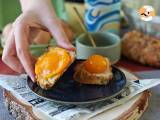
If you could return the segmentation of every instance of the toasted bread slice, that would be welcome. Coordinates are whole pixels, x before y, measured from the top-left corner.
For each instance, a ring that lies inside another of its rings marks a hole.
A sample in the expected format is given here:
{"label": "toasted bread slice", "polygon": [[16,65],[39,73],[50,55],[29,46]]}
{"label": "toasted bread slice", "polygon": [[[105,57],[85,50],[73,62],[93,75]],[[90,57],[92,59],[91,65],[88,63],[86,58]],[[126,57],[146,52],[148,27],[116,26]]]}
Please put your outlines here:
{"label": "toasted bread slice", "polygon": [[69,56],[70,54],[71,59],[70,63],[64,68],[62,72],[48,78],[46,78],[41,75],[37,76],[37,80],[36,81],[37,83],[41,88],[46,90],[52,88],[57,81],[63,74],[73,62],[75,59],[75,52],[69,51],[68,50]]}
{"label": "toasted bread slice", "polygon": [[110,67],[109,69],[102,73],[90,73],[86,70],[85,70],[84,66],[84,62],[82,63],[81,63],[78,65],[77,66],[75,69],[75,72],[73,78],[74,76],[74,80],[80,83],[85,84],[91,84],[102,85],[106,85],[113,77],[112,68]]}

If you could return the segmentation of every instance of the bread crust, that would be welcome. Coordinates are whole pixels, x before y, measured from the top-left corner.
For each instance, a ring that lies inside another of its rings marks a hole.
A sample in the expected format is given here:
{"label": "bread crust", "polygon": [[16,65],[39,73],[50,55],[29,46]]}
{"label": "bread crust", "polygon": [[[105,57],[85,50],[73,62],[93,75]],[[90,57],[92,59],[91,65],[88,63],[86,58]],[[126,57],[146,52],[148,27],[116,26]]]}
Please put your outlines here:
{"label": "bread crust", "polygon": [[91,84],[100,85],[104,85],[108,84],[111,79],[113,78],[112,69],[111,67],[103,73],[97,74],[98,73],[94,74],[90,73],[89,72],[85,70],[84,66],[84,62],[81,63],[76,66],[74,76],[73,75],[74,80],[80,83],[85,84]]}
{"label": "bread crust", "polygon": [[122,54],[126,57],[130,59],[138,62],[145,65],[152,66],[160,68],[160,39],[147,35],[138,31],[133,31],[126,33],[123,38],[122,47]]}

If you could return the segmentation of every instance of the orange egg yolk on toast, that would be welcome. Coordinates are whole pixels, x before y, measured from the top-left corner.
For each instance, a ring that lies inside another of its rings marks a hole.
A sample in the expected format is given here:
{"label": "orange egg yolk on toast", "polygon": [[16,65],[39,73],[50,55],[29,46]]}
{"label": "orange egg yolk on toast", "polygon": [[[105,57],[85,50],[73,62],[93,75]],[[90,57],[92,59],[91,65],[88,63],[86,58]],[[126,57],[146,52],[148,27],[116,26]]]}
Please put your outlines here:
{"label": "orange egg yolk on toast", "polygon": [[[73,56],[71,56],[69,52],[66,50],[62,48],[56,47],[54,48],[50,48],[48,52],[44,53],[43,55],[39,57],[35,65],[35,71],[37,82],[42,88],[46,89],[48,89],[47,86],[49,87],[53,86],[50,84],[54,84],[56,80],[57,79],[61,76],[73,61]],[[46,88],[45,87],[46,85]]]}
{"label": "orange egg yolk on toast", "polygon": [[93,55],[91,56],[85,61],[84,66],[87,71],[91,73],[102,73],[108,69],[110,64],[109,65],[109,60],[106,58],[102,56],[98,55]]}

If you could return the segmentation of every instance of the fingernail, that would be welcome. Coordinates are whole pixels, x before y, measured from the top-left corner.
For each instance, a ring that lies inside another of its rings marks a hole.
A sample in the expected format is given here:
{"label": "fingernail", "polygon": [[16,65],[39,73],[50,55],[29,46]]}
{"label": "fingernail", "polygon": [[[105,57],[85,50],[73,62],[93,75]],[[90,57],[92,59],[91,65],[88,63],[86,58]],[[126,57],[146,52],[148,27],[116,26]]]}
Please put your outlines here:
{"label": "fingernail", "polygon": [[73,51],[76,51],[76,48],[75,47],[71,45],[69,49]]}
{"label": "fingernail", "polygon": [[76,51],[76,48],[72,48],[72,51]]}
{"label": "fingernail", "polygon": [[35,84],[35,76],[33,75],[31,75],[31,79]]}

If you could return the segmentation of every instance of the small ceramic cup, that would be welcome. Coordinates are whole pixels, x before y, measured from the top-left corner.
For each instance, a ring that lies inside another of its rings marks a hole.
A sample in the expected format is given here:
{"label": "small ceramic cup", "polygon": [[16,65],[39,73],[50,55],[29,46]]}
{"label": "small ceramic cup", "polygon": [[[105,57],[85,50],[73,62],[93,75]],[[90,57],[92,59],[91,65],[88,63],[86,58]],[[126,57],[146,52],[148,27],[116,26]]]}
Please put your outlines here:
{"label": "small ceramic cup", "polygon": [[117,63],[115,62],[119,61],[121,54],[121,41],[118,35],[112,33],[106,32],[96,32],[98,33],[93,33],[92,35],[96,44],[96,47],[93,47],[89,39],[87,34],[84,34],[86,33],[80,35],[76,40],[77,55],[77,59],[86,59],[90,56],[94,54],[98,54],[109,58],[110,59],[112,63]]}

